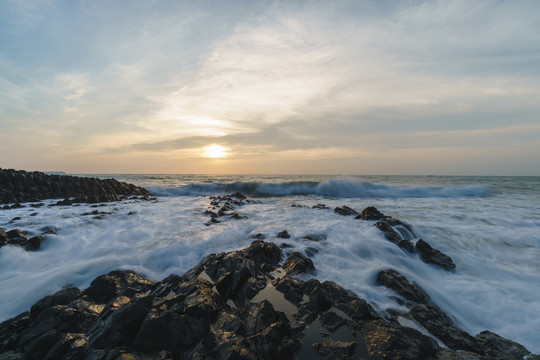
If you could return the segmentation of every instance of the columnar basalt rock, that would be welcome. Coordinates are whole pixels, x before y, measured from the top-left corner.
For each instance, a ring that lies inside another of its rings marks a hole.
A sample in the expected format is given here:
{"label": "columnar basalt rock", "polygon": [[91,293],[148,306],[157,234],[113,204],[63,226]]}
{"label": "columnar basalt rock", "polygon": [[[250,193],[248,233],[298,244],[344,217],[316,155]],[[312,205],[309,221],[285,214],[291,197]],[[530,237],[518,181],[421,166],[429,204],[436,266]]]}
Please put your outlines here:
{"label": "columnar basalt rock", "polygon": [[[33,202],[46,199],[62,198],[64,200],[57,205],[71,205],[71,203],[92,203],[118,201],[128,196],[134,195],[148,199],[151,195],[146,189],[130,184],[112,179],[101,179],[85,177],[62,175],[50,175],[39,172],[31,172],[22,170],[4,169],[0,169],[0,203],[10,204],[10,203]],[[14,208],[13,205],[8,208]]]}

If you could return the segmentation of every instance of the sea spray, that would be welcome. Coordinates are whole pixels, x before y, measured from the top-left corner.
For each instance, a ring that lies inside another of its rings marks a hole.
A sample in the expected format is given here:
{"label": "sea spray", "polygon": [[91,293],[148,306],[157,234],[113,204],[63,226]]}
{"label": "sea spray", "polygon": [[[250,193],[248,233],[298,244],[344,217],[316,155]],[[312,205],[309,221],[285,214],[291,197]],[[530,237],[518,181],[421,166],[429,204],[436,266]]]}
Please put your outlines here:
{"label": "sea spray", "polygon": [[174,188],[158,186],[150,186],[149,189],[158,196],[200,196],[239,192],[255,197],[295,196],[294,195],[333,197],[338,198],[414,198],[487,196],[491,195],[491,189],[486,186],[477,185],[459,186],[399,186],[364,182],[353,179],[330,179],[324,182],[302,181],[283,182],[277,183],[251,182],[214,183],[206,184],[192,183]]}
{"label": "sea spray", "polygon": [[[204,213],[209,203],[208,197],[191,194],[187,196],[160,196],[157,203],[131,201],[111,204],[101,209],[112,213],[101,218],[84,214],[94,210],[88,206],[27,208],[0,211],[0,226],[9,229],[18,228],[37,235],[44,226],[56,226],[58,235],[49,235],[40,251],[31,253],[14,246],[0,248],[0,318],[5,319],[27,309],[41,297],[68,286],[87,287],[96,276],[114,269],[131,269],[157,282],[172,273],[181,274],[199,263],[206,255],[245,247],[252,241],[251,236],[260,233],[268,240],[293,246],[290,251],[309,252],[318,272],[316,277],[320,280],[332,280],[365,298],[382,314],[388,309],[406,311],[394,300],[395,293],[375,283],[376,274],[382,269],[393,268],[424,288],[431,298],[465,330],[474,334],[486,328],[523,344],[535,353],[540,352],[536,334],[540,333],[540,293],[538,260],[540,256],[540,196],[528,190],[522,194],[494,187],[495,180],[481,182],[447,179],[438,186],[426,181],[423,185],[367,182],[379,190],[384,188],[395,196],[356,197],[323,195],[316,193],[318,186],[336,189],[331,179],[311,181],[291,181],[276,178],[269,188],[280,190],[287,183],[301,184],[312,191],[309,195],[279,195],[258,197],[259,203],[247,204],[237,209],[244,219],[238,220],[231,219],[206,227],[207,218]],[[407,253],[385,239],[371,221],[364,221],[338,215],[332,209],[343,204],[359,211],[368,206],[375,206],[384,213],[412,224],[416,235],[452,257],[458,267],[454,274],[424,263],[414,254]],[[348,186],[357,187],[360,182],[341,179],[338,187],[350,193]],[[485,189],[474,196],[469,196],[457,189]],[[291,235],[291,239],[277,239],[276,235],[285,228]],[[325,203],[329,209],[311,209],[317,203]],[[411,196],[411,188],[421,188],[420,196]],[[314,238],[320,241],[308,240],[307,234],[322,235]],[[223,182],[261,184],[262,181]],[[453,195],[442,197],[440,187]],[[173,188],[167,188],[173,193],[180,189],[175,182]],[[19,221],[9,224],[13,217],[22,217]],[[396,196],[405,194],[404,187],[411,197]],[[291,207],[292,202],[306,207]],[[213,182],[200,185],[209,185],[213,190]]]}

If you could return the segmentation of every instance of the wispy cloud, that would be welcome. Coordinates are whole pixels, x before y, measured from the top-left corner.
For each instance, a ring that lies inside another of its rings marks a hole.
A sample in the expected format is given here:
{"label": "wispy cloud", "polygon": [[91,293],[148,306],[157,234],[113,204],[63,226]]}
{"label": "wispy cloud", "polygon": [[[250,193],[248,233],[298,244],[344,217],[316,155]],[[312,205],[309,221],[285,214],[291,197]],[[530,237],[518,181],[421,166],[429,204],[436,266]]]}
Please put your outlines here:
{"label": "wispy cloud", "polygon": [[[531,126],[540,110],[540,29],[535,15],[540,7],[535,1],[496,3],[488,1],[418,1],[396,4],[369,0],[328,2],[234,2],[227,4],[168,2],[134,2],[122,7],[108,2],[80,2],[65,7],[50,1],[37,8],[30,3],[9,2],[4,7],[12,13],[17,12],[24,21],[5,23],[7,40],[0,48],[0,90],[8,96],[0,100],[1,125],[11,134],[31,133],[34,141],[47,136],[41,148],[61,154],[62,148],[80,156],[102,156],[108,152],[117,156],[168,156],[176,162],[197,156],[205,146],[214,143],[229,147],[229,163],[236,159],[288,157],[323,158],[358,157],[366,160],[384,152],[398,158],[404,150],[418,154],[428,148],[426,159],[453,147],[491,146],[490,139],[522,136],[539,133]],[[43,61],[33,61],[26,55],[37,48]],[[31,38],[25,34],[36,36],[37,27],[45,31],[43,38]],[[40,39],[51,43],[52,51],[39,44]],[[40,20],[44,15],[54,26]],[[516,140],[502,145],[517,146]]]}

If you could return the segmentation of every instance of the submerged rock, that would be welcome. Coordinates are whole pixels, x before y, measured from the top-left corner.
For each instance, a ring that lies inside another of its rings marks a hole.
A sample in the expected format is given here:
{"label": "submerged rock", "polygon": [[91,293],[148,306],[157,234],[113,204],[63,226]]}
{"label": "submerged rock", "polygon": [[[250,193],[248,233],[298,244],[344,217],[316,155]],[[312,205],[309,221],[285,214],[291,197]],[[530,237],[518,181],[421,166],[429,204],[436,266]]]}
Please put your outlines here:
{"label": "submerged rock", "polygon": [[46,231],[39,235],[28,238],[20,229],[14,229],[7,232],[0,230],[0,247],[8,245],[15,245],[19,246],[23,248],[27,251],[35,251],[40,249],[42,242],[46,239],[47,235],[55,234],[55,232]]}

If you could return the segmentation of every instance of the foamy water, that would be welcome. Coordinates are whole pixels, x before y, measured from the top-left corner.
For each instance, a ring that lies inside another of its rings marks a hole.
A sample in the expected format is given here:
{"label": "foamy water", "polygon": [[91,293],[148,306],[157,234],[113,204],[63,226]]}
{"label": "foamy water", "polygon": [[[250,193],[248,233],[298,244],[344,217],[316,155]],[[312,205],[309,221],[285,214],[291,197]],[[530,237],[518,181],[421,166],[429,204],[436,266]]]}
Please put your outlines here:
{"label": "foamy water", "polygon": [[[130,201],[93,209],[88,206],[27,208],[0,212],[0,226],[8,230],[16,228],[38,235],[48,226],[54,227],[58,235],[50,236],[38,252],[26,252],[15,246],[0,247],[0,320],[5,319],[26,310],[41,297],[68,286],[87,287],[95,277],[114,269],[132,269],[156,282],[172,273],[181,274],[198,264],[208,253],[228,251],[247,246],[252,241],[249,236],[262,232],[268,241],[286,242],[294,246],[294,251],[319,250],[312,258],[318,271],[317,279],[335,281],[366,299],[381,313],[390,308],[406,311],[394,302],[391,290],[375,285],[376,274],[383,269],[394,268],[423,287],[435,303],[452,316],[459,326],[473,334],[486,329],[521,343],[534,353],[540,352],[540,178],[371,177],[357,178],[230,176],[132,176],[116,177],[149,187],[158,197],[158,203]],[[382,212],[412,224],[417,235],[450,256],[457,265],[457,272],[450,273],[425,263],[386,240],[372,222],[340,216],[331,210],[291,207],[292,203],[310,206],[323,203],[332,208],[345,204],[359,211],[368,206],[375,206]],[[244,191],[259,201],[236,209],[245,219],[228,221],[207,227],[203,224],[209,219],[203,213],[209,202],[207,195]],[[84,214],[95,209],[112,213],[100,220]],[[276,239],[276,234],[285,228],[292,236],[290,240]],[[301,238],[306,234],[321,235],[318,243]],[[23,218],[12,224],[7,223],[16,216]]]}

